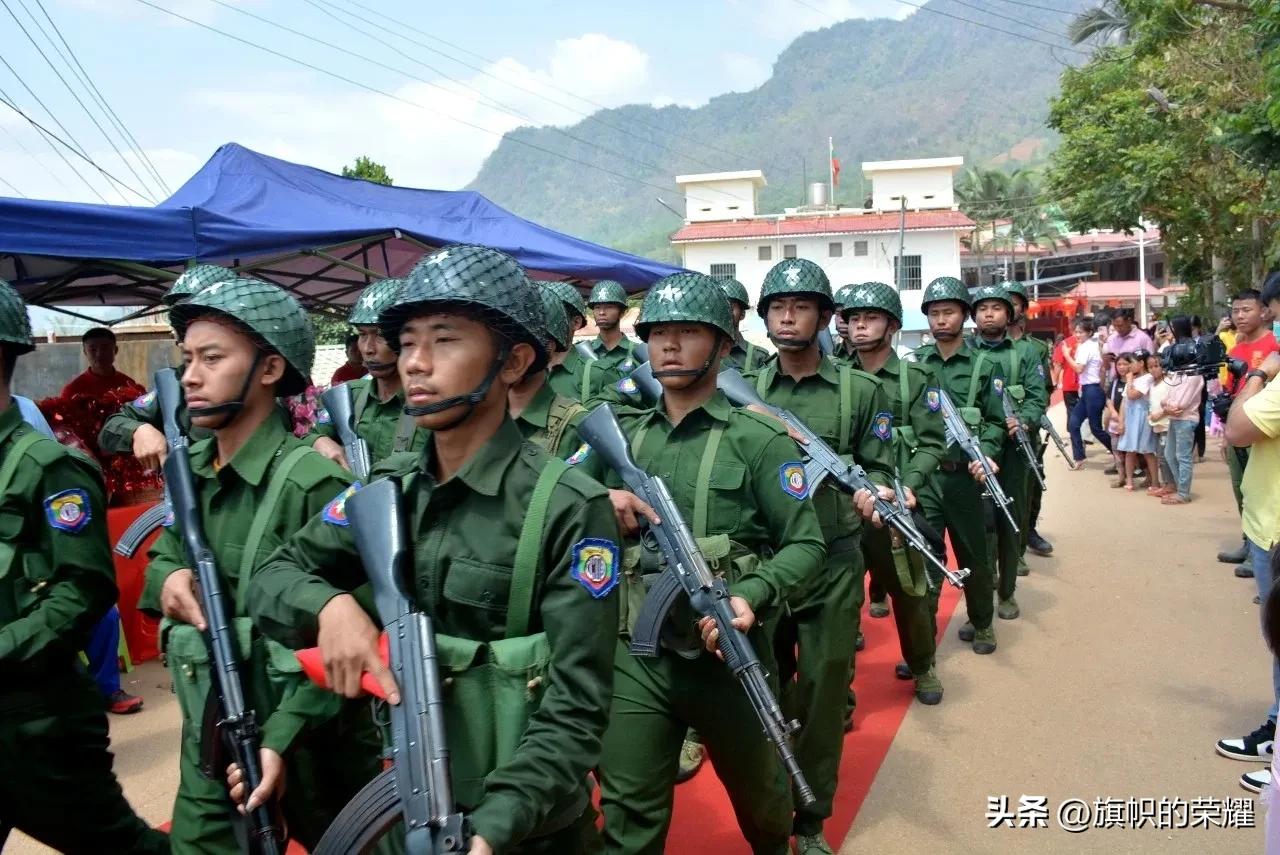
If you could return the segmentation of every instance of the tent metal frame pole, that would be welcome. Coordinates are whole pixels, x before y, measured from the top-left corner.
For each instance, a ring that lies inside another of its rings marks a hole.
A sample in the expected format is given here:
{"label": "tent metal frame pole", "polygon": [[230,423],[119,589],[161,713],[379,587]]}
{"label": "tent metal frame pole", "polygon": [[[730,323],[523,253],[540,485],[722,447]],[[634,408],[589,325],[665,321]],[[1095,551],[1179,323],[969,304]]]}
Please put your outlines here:
{"label": "tent metal frame pole", "polygon": [[89,267],[89,262],[81,262],[67,272],[53,280],[46,280],[46,284],[32,296],[26,299],[27,304],[43,305],[40,301],[69,283],[79,278]]}
{"label": "tent metal frame pole", "polygon": [[322,282],[330,284],[360,288],[364,287],[363,283],[353,283],[349,280],[335,277],[278,270],[260,270],[255,271],[257,275],[265,277],[271,276],[288,277],[293,277],[299,281],[285,285],[281,283],[280,287],[292,288],[296,285],[314,282]]}
{"label": "tent metal frame pole", "polygon": [[61,306],[51,305],[41,306],[43,308],[86,321],[98,326],[106,326],[113,322],[104,321],[104,320],[72,311]]}
{"label": "tent metal frame pole", "polygon": [[[354,243],[365,244],[365,243],[374,244],[395,234],[390,232],[359,238],[353,238],[337,243],[310,250],[302,249],[279,254],[247,264],[238,264],[231,266],[238,272],[271,265],[314,252],[333,253]],[[361,251],[357,248],[348,258],[357,254]]]}
{"label": "tent metal frame pole", "polygon": [[[386,278],[385,274],[378,273],[369,268],[334,256],[324,251],[309,250],[303,252],[303,255],[320,258],[350,270],[372,278],[379,279]],[[362,246],[359,251],[367,259],[368,246]]]}

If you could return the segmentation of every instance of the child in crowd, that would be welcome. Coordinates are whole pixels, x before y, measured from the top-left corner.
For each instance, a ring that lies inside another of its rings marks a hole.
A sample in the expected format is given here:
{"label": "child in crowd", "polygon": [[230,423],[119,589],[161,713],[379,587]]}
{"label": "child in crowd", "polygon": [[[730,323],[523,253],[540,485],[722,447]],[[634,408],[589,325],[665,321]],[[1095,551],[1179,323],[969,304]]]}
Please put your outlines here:
{"label": "child in crowd", "polygon": [[1166,447],[1169,425],[1169,415],[1163,407],[1170,386],[1161,366],[1159,356],[1154,354],[1147,359],[1147,371],[1153,383],[1149,397],[1150,412],[1149,421],[1155,437],[1156,445],[1155,454],[1159,465],[1160,485],[1157,489],[1148,490],[1150,496],[1162,498],[1176,492],[1174,484],[1174,474],[1167,458]]}
{"label": "child in crowd", "polygon": [[1201,402],[1204,398],[1205,378],[1195,374],[1176,374],[1165,377],[1163,384],[1165,390],[1160,406],[1161,411],[1168,421],[1168,428],[1165,437],[1164,456],[1171,475],[1167,477],[1165,494],[1161,503],[1168,505],[1181,505],[1189,502],[1198,427],[1201,423]]}
{"label": "child in crowd", "polygon": [[1124,488],[1129,491],[1134,490],[1134,474],[1139,458],[1142,459],[1147,476],[1148,492],[1154,494],[1160,491],[1160,474],[1155,457],[1156,444],[1154,432],[1149,421],[1150,407],[1150,393],[1154,383],[1146,367],[1152,354],[1147,350],[1139,349],[1131,354],[1129,375],[1124,387],[1122,413],[1123,433],[1118,444],[1119,450],[1125,453]]}
{"label": "child in crowd", "polygon": [[1115,365],[1115,375],[1110,382],[1104,410],[1104,420],[1112,440],[1114,464],[1120,476],[1113,484],[1114,488],[1124,486],[1124,465],[1125,455],[1119,449],[1119,442],[1125,432],[1124,415],[1122,407],[1124,387],[1132,365],[1132,353],[1124,352],[1117,357]]}

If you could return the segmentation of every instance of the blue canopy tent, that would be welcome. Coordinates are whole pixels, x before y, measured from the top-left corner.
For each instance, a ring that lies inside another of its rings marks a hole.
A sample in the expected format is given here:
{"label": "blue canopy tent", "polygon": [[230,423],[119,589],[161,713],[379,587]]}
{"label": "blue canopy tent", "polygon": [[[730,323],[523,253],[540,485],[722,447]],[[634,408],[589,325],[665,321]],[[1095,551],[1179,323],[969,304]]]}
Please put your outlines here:
{"label": "blue canopy tent", "polygon": [[404,275],[423,254],[448,243],[476,243],[504,250],[519,260],[534,278],[566,280],[582,285],[606,278],[617,280],[630,292],[639,291],[679,268],[610,249],[554,231],[512,214],[475,192],[426,190],[377,185],[262,155],[233,143],[225,145],[169,199],[150,208],[0,198],[0,277],[9,280],[30,303],[41,305],[154,305],[190,259],[219,263],[287,287],[314,308],[348,305],[358,291],[375,278]]}

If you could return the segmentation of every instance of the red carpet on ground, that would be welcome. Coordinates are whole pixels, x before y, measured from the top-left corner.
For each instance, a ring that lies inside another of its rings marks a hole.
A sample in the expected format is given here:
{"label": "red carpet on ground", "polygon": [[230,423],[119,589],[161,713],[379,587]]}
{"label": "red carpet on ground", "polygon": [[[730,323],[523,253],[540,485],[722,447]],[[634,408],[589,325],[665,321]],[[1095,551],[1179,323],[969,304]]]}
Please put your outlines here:
{"label": "red carpet on ground", "polygon": [[[862,624],[867,649],[858,654],[854,686],[857,697],[854,730],[845,738],[833,815],[824,830],[833,848],[839,848],[854,820],[914,696],[913,682],[897,680],[893,668],[902,659],[893,618],[871,619],[864,606]],[[667,855],[701,855],[712,851],[718,855],[749,855],[750,849],[742,838],[725,790],[708,762],[692,780],[678,786],[671,827],[666,848]],[[945,583],[938,614],[939,634],[943,634],[962,593]]]}

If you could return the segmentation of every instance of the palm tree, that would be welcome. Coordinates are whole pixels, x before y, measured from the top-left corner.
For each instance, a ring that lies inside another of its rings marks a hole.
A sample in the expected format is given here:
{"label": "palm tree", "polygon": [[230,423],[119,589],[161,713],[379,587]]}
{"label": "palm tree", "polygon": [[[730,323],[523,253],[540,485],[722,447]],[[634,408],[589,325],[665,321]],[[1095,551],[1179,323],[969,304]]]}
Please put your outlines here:
{"label": "palm tree", "polygon": [[[985,257],[985,249],[996,244],[996,222],[1008,215],[1010,175],[1000,170],[970,166],[962,175],[955,188],[955,195],[960,208],[968,217],[981,225],[974,231],[969,241],[971,251],[977,253],[980,284]],[[981,231],[984,226],[989,228],[988,238],[984,241]]]}
{"label": "palm tree", "polygon": [[1054,252],[1065,239],[1065,234],[1060,224],[1039,208],[1015,216],[1005,243],[1016,259],[1017,247],[1022,247],[1026,254],[1024,264],[1024,276],[1029,280],[1031,269],[1031,257],[1033,248],[1044,248]]}
{"label": "palm tree", "polygon": [[1073,19],[1068,28],[1067,33],[1073,44],[1080,44],[1096,39],[1101,45],[1125,45],[1131,41],[1133,21],[1125,10],[1117,0],[1104,0],[1100,4],[1084,10]]}

